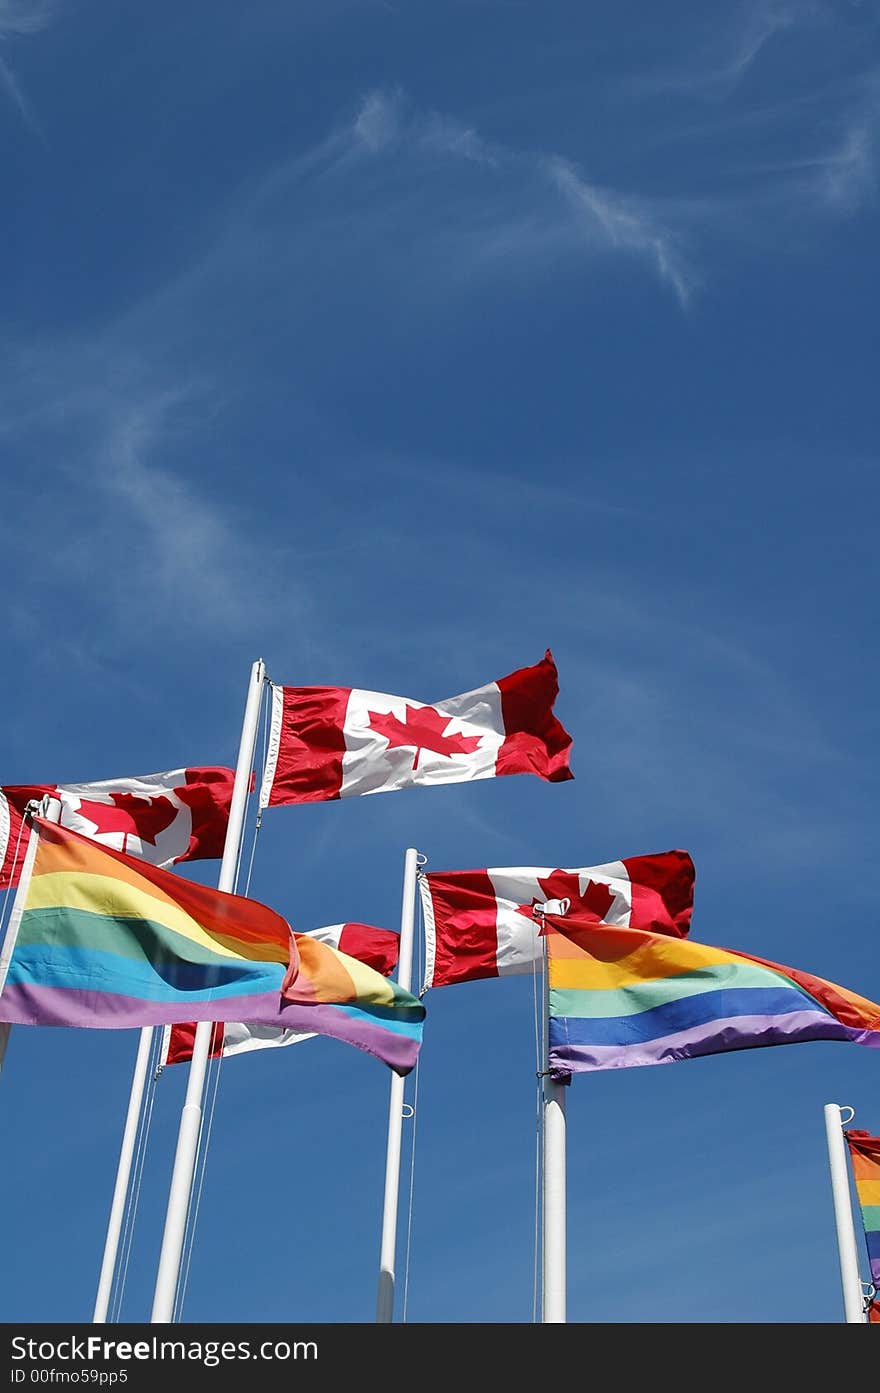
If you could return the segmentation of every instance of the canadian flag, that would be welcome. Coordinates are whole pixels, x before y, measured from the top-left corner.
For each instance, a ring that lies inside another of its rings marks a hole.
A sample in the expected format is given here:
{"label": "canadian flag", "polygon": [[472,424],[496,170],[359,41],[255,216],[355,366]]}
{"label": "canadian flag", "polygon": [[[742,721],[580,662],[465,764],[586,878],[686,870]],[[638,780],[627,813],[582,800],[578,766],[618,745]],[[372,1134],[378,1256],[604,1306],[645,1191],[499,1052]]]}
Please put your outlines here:
{"label": "canadian flag", "polygon": [[43,816],[107,846],[165,868],[181,861],[222,857],[234,781],[233,769],[211,766],[77,784],[6,786],[0,788],[0,889],[16,884],[25,849],[21,823],[29,801],[45,802]]}
{"label": "canadian flag", "polygon": [[582,868],[496,868],[419,874],[419,886],[425,925],[426,963],[423,989],[471,980],[534,972],[544,957],[539,925],[533,914],[533,907],[554,900],[569,900],[572,912],[595,922],[682,937],[688,933],[693,906],[695,868],[687,851],[675,850]]}
{"label": "canadian flag", "polygon": [[[398,961],[399,937],[397,933],[371,925],[350,922],[309,930],[307,934],[357,959],[388,977]],[[315,1033],[270,1026],[241,1023],[216,1023],[213,1027],[209,1057],[225,1057],[267,1047],[291,1045],[314,1037]],[[196,1023],[165,1026],[159,1058],[159,1069],[168,1064],[188,1062],[192,1057]]]}
{"label": "canadian flag", "polygon": [[268,752],[260,798],[260,807],[328,800],[417,786],[474,780],[515,773],[530,773],[552,782],[573,778],[567,762],[572,739],[552,713],[558,690],[557,670],[549,649],[542,661],[467,693],[430,704],[403,697],[354,688],[273,686]]}

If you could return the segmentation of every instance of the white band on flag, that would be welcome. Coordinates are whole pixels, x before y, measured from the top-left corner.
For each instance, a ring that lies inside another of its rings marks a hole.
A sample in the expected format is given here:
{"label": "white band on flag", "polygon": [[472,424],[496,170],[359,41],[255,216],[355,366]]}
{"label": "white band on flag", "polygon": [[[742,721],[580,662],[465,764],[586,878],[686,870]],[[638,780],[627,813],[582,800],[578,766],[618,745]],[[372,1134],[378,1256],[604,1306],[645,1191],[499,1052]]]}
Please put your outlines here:
{"label": "white band on flag", "polygon": [[425,957],[425,967],[423,984],[420,992],[420,996],[433,985],[436,953],[436,933],[433,904],[430,887],[424,874],[420,872],[418,876],[418,886],[423,912]]}
{"label": "white band on flag", "polygon": [[9,841],[10,829],[10,820],[8,803],[4,793],[0,788],[0,867],[4,866]]}
{"label": "white band on flag", "polygon": [[267,753],[258,807],[264,808],[268,805],[274,781],[280,747],[284,697],[283,687],[270,682],[272,693],[272,708]]}
{"label": "white band on flag", "polygon": [[156,1080],[164,1070],[168,1063],[168,1059],[171,1042],[172,1026],[166,1025],[162,1027],[162,1037],[155,1072]]}

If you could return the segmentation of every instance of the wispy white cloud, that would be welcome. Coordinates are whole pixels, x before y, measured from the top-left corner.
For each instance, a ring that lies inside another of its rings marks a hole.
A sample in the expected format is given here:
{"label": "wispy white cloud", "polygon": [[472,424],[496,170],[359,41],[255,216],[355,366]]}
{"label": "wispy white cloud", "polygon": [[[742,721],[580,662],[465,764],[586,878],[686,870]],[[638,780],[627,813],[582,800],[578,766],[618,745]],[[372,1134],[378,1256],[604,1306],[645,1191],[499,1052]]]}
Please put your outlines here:
{"label": "wispy white cloud", "polygon": [[[187,453],[198,448],[201,427],[217,404],[203,383],[187,383],[163,390],[136,382],[134,372],[113,377],[112,349],[81,345],[79,353],[30,355],[24,392],[28,410],[13,414],[7,440],[11,449],[39,455],[40,490],[22,487],[9,499],[16,525],[3,525],[3,545],[32,579],[33,608],[24,608],[18,623],[42,631],[43,645],[57,652],[66,640],[56,621],[70,592],[87,594],[95,630],[121,647],[149,638],[178,643],[197,632],[204,643],[272,626],[264,595],[277,581],[277,554],[265,540],[260,507],[236,507],[195,481],[202,473],[186,468]],[[284,587],[285,622],[295,632],[306,608],[294,584]],[[81,643],[82,653],[89,653],[89,638]],[[50,535],[51,547],[36,540]]]}
{"label": "wispy white cloud", "polygon": [[786,206],[796,209],[811,206],[827,213],[844,217],[854,215],[870,201],[876,189],[876,164],[877,122],[870,107],[863,105],[844,127],[836,142],[824,151],[777,160],[755,162],[742,169],[743,179],[772,180],[772,184],[756,183],[751,191],[740,195],[740,204],[749,203],[755,209]]}
{"label": "wispy white cloud", "polygon": [[[875,17],[850,15],[848,26],[841,22],[840,6],[825,0],[760,0],[740,10],[735,31],[727,31],[727,53],[718,57],[719,39],[714,35],[680,67],[639,76],[631,84],[643,95],[674,93],[685,99],[722,98],[712,119],[658,119],[650,139],[654,146],[698,143],[713,154],[737,138],[737,157],[718,166],[722,178],[701,205],[708,225],[725,223],[730,231],[746,230],[744,215],[748,211],[750,242],[762,223],[773,229],[781,218],[801,218],[805,211],[851,217],[867,204],[876,186],[876,149],[880,118],[880,70],[870,58]],[[794,82],[789,61],[784,82],[774,81],[771,67],[761,85],[726,103],[771,42],[785,35],[801,46],[790,51],[797,66]],[[741,159],[748,147],[754,150],[756,159]],[[806,31],[812,30],[812,45],[805,43]],[[705,112],[704,101],[690,109]],[[698,220],[701,210],[691,205]]]}
{"label": "wispy white cloud", "polygon": [[400,133],[401,95],[398,91],[388,93],[381,90],[374,90],[365,97],[352,125],[352,135],[355,141],[360,143],[372,154],[386,149],[398,139]]}
{"label": "wispy white cloud", "polygon": [[[439,270],[445,264],[439,243],[448,242],[458,272],[496,270],[524,259],[556,260],[561,252],[592,256],[620,254],[639,258],[674,290],[682,306],[686,306],[699,278],[688,264],[679,237],[664,225],[656,202],[589,183],[573,163],[556,153],[516,149],[485,138],[475,126],[434,110],[422,111],[412,107],[400,87],[369,91],[349,126],[321,144],[328,173],[351,175],[351,152],[396,162],[395,174],[409,164],[417,191],[407,199],[403,212],[423,209],[433,265]],[[483,173],[484,182],[462,184],[458,189],[445,182],[456,165]],[[315,169],[314,159],[308,155],[289,168],[295,178]],[[547,196],[548,183],[561,199]]]}
{"label": "wispy white cloud", "polygon": [[[475,286],[531,271],[553,277],[567,274],[578,261],[614,258],[640,265],[686,309],[709,279],[704,250],[713,239],[743,239],[758,246],[762,231],[806,208],[852,213],[869,190],[872,177],[872,121],[853,119],[848,137],[830,152],[779,162],[778,177],[769,182],[756,165],[745,168],[736,189],[704,187],[697,198],[681,191],[657,196],[613,186],[561,150],[518,148],[486,137],[473,122],[414,104],[399,86],[368,90],[346,119],[311,146],[238,189],[218,221],[214,242],[200,259],[129,315],[125,331],[142,339],[153,324],[173,319],[195,334],[218,314],[217,282],[241,287],[244,322],[251,313],[243,291],[270,276],[302,318],[319,295],[323,271],[332,264],[336,294],[342,278],[369,260],[377,287],[385,275],[406,288],[409,307],[439,296],[471,293]],[[739,71],[801,8],[755,6],[750,36],[734,58]]]}
{"label": "wispy white cloud", "polygon": [[579,492],[576,503],[568,486],[556,481],[541,470],[538,461],[534,461],[534,473],[527,476],[506,472],[501,468],[481,468],[478,478],[468,465],[435,458],[427,460],[384,456],[371,462],[371,467],[384,476],[409,481],[417,471],[422,481],[421,496],[429,500],[435,497],[438,507],[443,495],[452,496],[460,490],[480,500],[480,507],[492,507],[492,497],[498,493],[517,498],[519,506],[571,510],[573,506],[587,514],[599,513],[624,525],[643,512],[631,498],[620,501],[585,490]]}
{"label": "wispy white cloud", "polygon": [[417,137],[423,148],[490,167],[497,167],[503,158],[503,152],[494,148],[478,134],[472,126],[467,126],[450,117],[432,111],[425,117]]}
{"label": "wispy white cloud", "polygon": [[238,532],[220,505],[204,496],[175,472],[154,462],[164,435],[173,425],[174,412],[187,404],[187,391],[179,389],[140,403],[117,408],[106,424],[106,439],[90,482],[97,500],[101,495],[124,536],[137,539],[140,579],[148,578],[151,605],[177,607],[184,596],[186,614],[202,623],[221,623],[236,628],[245,621],[250,606]]}
{"label": "wispy white cloud", "polygon": [[44,28],[53,17],[58,8],[56,0],[0,0],[0,39],[10,35],[32,34]]}
{"label": "wispy white cloud", "polygon": [[[687,310],[708,276],[694,261],[692,248],[697,231],[735,236],[748,210],[748,240],[754,241],[756,218],[770,225],[781,212],[810,206],[849,216],[865,203],[875,184],[876,74],[845,85],[837,95],[853,111],[841,140],[830,150],[744,168],[738,188],[656,198],[594,182],[574,160],[558,152],[517,149],[487,139],[473,126],[450,115],[413,108],[401,88],[368,92],[351,123],[321,144],[327,172],[341,174],[354,150],[380,160],[395,160],[397,174],[408,162],[420,182],[419,194],[406,201],[403,212],[424,211],[424,226],[408,244],[411,250],[430,228],[431,259],[438,277],[447,264],[463,279],[466,272],[494,273],[525,261],[565,264],[568,254],[630,257],[651,270]],[[825,12],[816,4],[760,2],[745,10],[732,54],[721,64],[704,70],[696,81],[710,83],[737,82],[774,36]],[[432,177],[439,180],[439,170],[423,164],[433,159],[483,170],[486,183],[457,190],[437,184],[437,208],[429,208]],[[735,118],[758,127],[774,114],[764,109]],[[315,168],[315,151],[296,163],[297,177]],[[813,93],[785,105],[788,115],[815,97]],[[544,196],[548,182],[561,201]],[[776,175],[770,188],[764,176]]]}
{"label": "wispy white cloud", "polygon": [[781,34],[815,18],[820,11],[819,6],[809,0],[753,0],[720,24],[716,23],[717,16],[712,16],[713,34],[674,67],[658,70],[633,80],[633,85],[642,92],[679,92],[688,94],[721,97],[729,96],[759,59],[769,44]]}
{"label": "wispy white cloud", "polygon": [[[0,44],[11,38],[34,34],[45,28],[54,16],[58,5],[52,0],[0,0]],[[8,62],[0,55],[0,85],[5,91],[26,124],[33,133],[43,137],[42,130],[35,114]]]}
{"label": "wispy white cloud", "polygon": [[620,195],[597,187],[587,182],[569,161],[555,156],[542,161],[547,173],[583,223],[587,239],[611,251],[619,250],[647,260],[662,280],[671,285],[683,307],[687,307],[696,282],[695,274],[686,262],[674,236],[662,225],[655,210],[648,201]]}
{"label": "wispy white cloud", "polygon": [[781,3],[777,0],[759,0],[745,11],[741,28],[734,38],[733,48],[726,60],[717,68],[707,74],[707,79],[732,86],[737,83],[754,63],[768,43],[781,33],[808,19],[816,13],[816,6],[803,0],[799,3]]}
{"label": "wispy white cloud", "polygon": [[850,213],[862,206],[870,196],[875,186],[874,133],[867,124],[857,123],[847,130],[838,148],[819,164],[816,188],[820,198],[834,211]]}
{"label": "wispy white cloud", "polygon": [[411,107],[400,86],[390,89],[373,89],[364,96],[351,127],[352,138],[372,154],[385,151],[399,142],[404,142],[410,151],[419,150],[429,154],[444,155],[493,167],[511,153],[494,147],[480,136],[474,127],[463,123],[452,116],[432,110],[421,112]]}
{"label": "wispy white cloud", "polygon": [[[580,259],[613,256],[641,259],[684,305],[700,278],[687,263],[681,236],[667,225],[675,210],[669,204],[590,184],[573,163],[554,153],[514,148],[485,138],[472,123],[413,105],[400,87],[368,91],[348,118],[313,145],[241,187],[218,218],[215,240],[201,258],[128,316],[128,330],[142,337],[146,321],[166,316],[187,301],[210,299],[209,318],[216,310],[218,278],[227,286],[233,273],[238,284],[272,274],[303,314],[319,283],[305,268],[333,263],[335,288],[356,250],[358,270],[367,255],[377,277],[387,273],[397,285],[406,284],[409,304],[449,293],[469,293],[477,281],[519,274],[530,265],[551,275],[562,274]],[[183,321],[196,326],[205,316],[188,312]]]}
{"label": "wispy white cloud", "polygon": [[4,59],[0,55],[0,84],[3,88],[29,128],[36,133],[40,133],[40,128],[30,105],[26,99],[14,74]]}

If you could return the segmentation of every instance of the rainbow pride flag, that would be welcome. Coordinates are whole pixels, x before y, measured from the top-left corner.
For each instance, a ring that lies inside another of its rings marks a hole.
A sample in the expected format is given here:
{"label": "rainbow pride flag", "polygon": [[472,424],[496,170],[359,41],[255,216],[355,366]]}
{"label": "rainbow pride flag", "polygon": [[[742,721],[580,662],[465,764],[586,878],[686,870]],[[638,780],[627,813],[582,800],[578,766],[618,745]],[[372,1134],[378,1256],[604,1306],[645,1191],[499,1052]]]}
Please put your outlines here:
{"label": "rainbow pride flag", "polygon": [[856,1129],[845,1129],[844,1134],[848,1146],[853,1178],[861,1211],[866,1240],[871,1278],[874,1287],[880,1294],[880,1138]]}
{"label": "rainbow pride flag", "polygon": [[208,1020],[266,1024],[329,1036],[372,1053],[401,1075],[413,1069],[420,1047],[425,1010],[419,1000],[366,964],[306,935],[293,934],[285,918],[257,901],[206,887],[101,845],[64,827],[36,818],[0,958],[0,1023],[117,1029]]}
{"label": "rainbow pride flag", "polygon": [[815,1040],[844,1040],[880,1049],[880,1006],[829,981],[749,955],[644,931],[598,925],[547,914],[546,919],[549,1003],[549,1067],[552,1077],[565,1080],[573,1072],[657,1064],[726,1051]]}

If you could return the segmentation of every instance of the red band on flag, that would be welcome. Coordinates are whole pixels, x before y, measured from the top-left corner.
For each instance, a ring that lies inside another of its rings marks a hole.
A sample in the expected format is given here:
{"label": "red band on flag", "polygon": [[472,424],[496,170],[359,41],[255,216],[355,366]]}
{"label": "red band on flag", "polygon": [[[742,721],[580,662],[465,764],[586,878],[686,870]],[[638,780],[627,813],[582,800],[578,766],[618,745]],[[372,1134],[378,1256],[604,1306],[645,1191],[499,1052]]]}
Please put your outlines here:
{"label": "red band on flag", "polygon": [[190,836],[188,852],[177,860],[222,858],[234,783],[234,772],[231,768],[215,767],[200,769],[186,769],[185,784],[176,788],[175,792],[180,801],[191,810],[193,829]]}
{"label": "red band on flag", "polygon": [[430,903],[434,918],[442,921],[431,936],[435,946],[433,969],[428,964],[428,974],[435,984],[483,979],[498,976],[496,917],[497,904],[494,887],[486,869],[453,873],[449,878],[433,873],[427,879],[430,883]]}
{"label": "red band on flag", "polygon": [[[190,1061],[192,1057],[197,1026],[195,1022],[167,1027],[168,1035],[167,1056],[162,1063],[171,1064]],[[212,1028],[209,1057],[214,1058],[222,1056],[224,1039],[224,1023],[214,1022]]]}
{"label": "red band on flag", "polygon": [[273,687],[273,705],[269,752],[261,802],[263,806],[338,799],[342,788],[343,768],[342,760],[346,750],[344,726],[351,689],[330,687],[295,688]]}
{"label": "red band on flag", "polygon": [[343,952],[374,968],[385,976],[390,975],[398,961],[400,939],[398,933],[358,922],[347,922],[343,926],[336,946]]}
{"label": "red band on flag", "polygon": [[624,858],[623,863],[629,875],[632,895],[631,924],[654,932],[684,937],[688,934],[692,915],[695,878],[694,864],[689,854],[682,850],[672,850],[659,855]]}
{"label": "red band on flag", "polygon": [[568,759],[573,739],[553,714],[552,709],[559,692],[557,669],[549,649],[537,665],[521,669],[497,681],[500,691],[505,737],[496,761],[496,774],[531,773],[551,782],[573,779]]}

